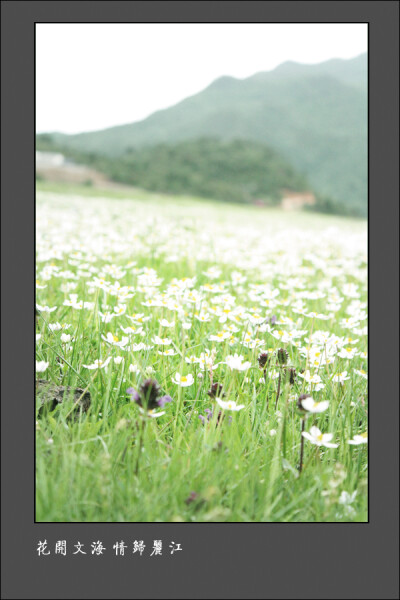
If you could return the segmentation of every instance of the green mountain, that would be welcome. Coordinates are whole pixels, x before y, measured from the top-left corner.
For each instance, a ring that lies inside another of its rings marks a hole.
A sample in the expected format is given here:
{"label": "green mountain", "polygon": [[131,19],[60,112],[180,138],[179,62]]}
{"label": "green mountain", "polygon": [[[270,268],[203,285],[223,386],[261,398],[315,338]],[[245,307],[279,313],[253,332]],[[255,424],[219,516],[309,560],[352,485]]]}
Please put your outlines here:
{"label": "green mountain", "polygon": [[213,136],[223,140],[246,139],[265,144],[275,149],[300,172],[306,175],[311,185],[316,191],[348,206],[366,217],[367,211],[367,53],[350,60],[332,60],[316,65],[304,65],[292,62],[284,63],[272,71],[257,74],[242,80],[231,77],[220,77],[204,90],[170,108],[156,112],[142,121],[99,131],[74,135],[50,134],[56,144],[82,151],[118,156],[130,149],[163,143],[172,144],[185,140]]}
{"label": "green mountain", "polygon": [[84,162],[109,176],[112,180],[150,190],[178,194],[190,194],[227,201],[240,202],[248,202],[261,201],[265,204],[274,205],[281,201],[284,190],[305,191],[310,189],[306,178],[300,174],[272,149],[262,144],[246,140],[225,141],[214,138],[201,138],[182,142],[172,145],[163,144],[137,149],[133,149],[123,155],[116,157],[94,154],[83,154],[68,148],[65,153],[77,162]]}

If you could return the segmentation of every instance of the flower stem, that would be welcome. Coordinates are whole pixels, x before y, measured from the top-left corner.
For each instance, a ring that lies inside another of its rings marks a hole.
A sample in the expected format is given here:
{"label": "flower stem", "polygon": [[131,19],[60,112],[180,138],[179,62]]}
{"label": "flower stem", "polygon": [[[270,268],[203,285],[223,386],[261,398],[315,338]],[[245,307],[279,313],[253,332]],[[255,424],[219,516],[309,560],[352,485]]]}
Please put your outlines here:
{"label": "flower stem", "polygon": [[278,386],[277,393],[276,397],[275,410],[277,409],[278,401],[280,393],[281,381],[281,371],[279,371]]}
{"label": "flower stem", "polygon": [[301,474],[303,465],[304,442],[304,436],[302,435],[305,429],[305,418],[302,419],[301,433],[301,437],[300,454],[299,473],[300,474]]}
{"label": "flower stem", "polygon": [[182,397],[183,391],[181,386],[179,386],[178,391],[178,398],[176,411],[174,425],[174,438],[175,436],[175,435],[177,424],[178,419],[181,411]]}
{"label": "flower stem", "polygon": [[138,475],[139,469],[140,458],[142,453],[143,443],[144,433],[146,421],[145,417],[142,418],[142,423],[139,436],[139,441],[138,452],[136,462],[135,471],[135,475]]}

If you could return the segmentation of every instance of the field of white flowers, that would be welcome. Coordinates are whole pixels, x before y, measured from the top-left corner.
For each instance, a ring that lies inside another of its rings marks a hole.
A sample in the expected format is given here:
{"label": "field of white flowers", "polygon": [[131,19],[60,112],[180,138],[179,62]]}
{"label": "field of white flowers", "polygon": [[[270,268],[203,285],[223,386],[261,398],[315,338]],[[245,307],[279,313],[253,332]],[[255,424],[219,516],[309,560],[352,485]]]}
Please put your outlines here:
{"label": "field of white flowers", "polygon": [[[206,522],[215,521],[332,522],[368,520],[367,477],[368,370],[367,362],[367,230],[365,222],[304,213],[294,213],[140,193],[136,198],[102,197],[89,192],[62,194],[38,189],[36,207],[36,310],[36,520],[41,521],[163,521]],[[51,381],[51,398],[42,392]]]}

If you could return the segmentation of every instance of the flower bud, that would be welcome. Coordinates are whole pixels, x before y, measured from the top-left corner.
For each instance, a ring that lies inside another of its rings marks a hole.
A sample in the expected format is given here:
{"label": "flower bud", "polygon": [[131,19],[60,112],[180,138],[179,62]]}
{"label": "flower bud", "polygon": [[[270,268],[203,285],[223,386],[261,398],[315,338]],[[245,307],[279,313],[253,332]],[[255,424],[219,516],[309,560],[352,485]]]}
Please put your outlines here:
{"label": "flower bud", "polygon": [[280,347],[277,351],[277,359],[279,363],[283,365],[287,363],[288,359],[288,353],[285,349],[281,348]]}
{"label": "flower bud", "polygon": [[270,358],[268,352],[262,352],[258,357],[258,362],[259,366],[261,369],[265,369],[267,366],[269,362]]}

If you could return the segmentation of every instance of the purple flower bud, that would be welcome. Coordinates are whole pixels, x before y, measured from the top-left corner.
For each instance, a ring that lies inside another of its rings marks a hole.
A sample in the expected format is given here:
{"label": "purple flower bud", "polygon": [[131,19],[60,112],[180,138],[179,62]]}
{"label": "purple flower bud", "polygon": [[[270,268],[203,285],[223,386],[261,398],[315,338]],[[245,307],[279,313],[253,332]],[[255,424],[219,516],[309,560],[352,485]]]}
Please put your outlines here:
{"label": "purple flower bud", "polygon": [[194,491],[192,491],[186,499],[185,502],[188,505],[192,503],[193,502],[197,501],[200,497],[198,493]]}
{"label": "purple flower bud", "polygon": [[164,406],[165,403],[173,400],[168,394],[160,398],[161,390],[160,386],[156,380],[146,379],[140,386],[139,390],[135,390],[134,388],[129,388],[125,391],[131,396],[131,400],[148,411]]}
{"label": "purple flower bud", "polygon": [[199,415],[199,417],[203,424],[204,424],[208,421],[210,421],[213,415],[213,413],[212,409],[206,408],[204,411],[206,415],[207,416]]}
{"label": "purple flower bud", "polygon": [[140,398],[138,391],[131,387],[126,390],[126,393],[131,396],[131,401],[135,402],[139,402]]}
{"label": "purple flower bud", "polygon": [[168,395],[167,395],[160,397],[157,401],[159,406],[162,408],[167,403],[172,402],[172,398]]}

